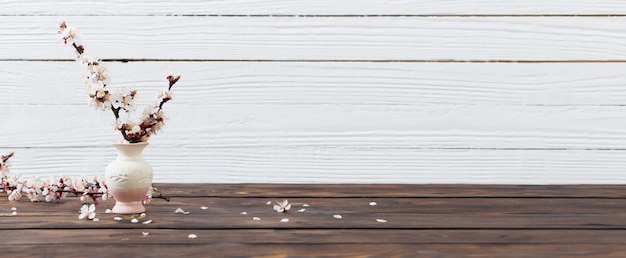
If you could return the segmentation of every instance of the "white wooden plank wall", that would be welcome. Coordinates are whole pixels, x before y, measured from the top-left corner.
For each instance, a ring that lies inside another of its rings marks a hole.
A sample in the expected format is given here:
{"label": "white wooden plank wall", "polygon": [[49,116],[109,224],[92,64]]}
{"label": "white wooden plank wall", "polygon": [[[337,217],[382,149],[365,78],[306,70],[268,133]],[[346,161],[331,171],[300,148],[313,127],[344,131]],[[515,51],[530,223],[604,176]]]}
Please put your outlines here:
{"label": "white wooden plank wall", "polygon": [[141,104],[150,103],[157,89],[164,87],[163,77],[168,69],[180,72],[184,78],[176,85],[174,100],[165,107],[170,119],[162,133],[153,137],[144,157],[155,167],[155,182],[358,183],[612,184],[626,181],[626,1],[562,0],[558,1],[470,0],[431,1],[317,0],[154,1],[86,1],[0,0],[0,152],[15,151],[12,170],[27,176],[100,174],[116,154],[110,144],[119,138],[110,126],[112,116],[89,109],[80,65],[71,61],[72,53],[56,43],[56,24],[62,20],[80,28],[87,50],[105,60],[113,80],[112,87],[123,86],[139,89]]}

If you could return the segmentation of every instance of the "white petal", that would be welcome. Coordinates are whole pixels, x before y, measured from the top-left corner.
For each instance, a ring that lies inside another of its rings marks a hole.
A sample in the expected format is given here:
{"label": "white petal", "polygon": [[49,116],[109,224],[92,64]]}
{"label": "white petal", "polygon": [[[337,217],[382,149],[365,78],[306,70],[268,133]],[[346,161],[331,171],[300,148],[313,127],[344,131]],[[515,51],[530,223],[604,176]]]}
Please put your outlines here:
{"label": "white petal", "polygon": [[271,205],[272,203],[273,202],[270,201],[266,202],[266,205]]}
{"label": "white petal", "polygon": [[310,205],[308,204],[304,204],[301,206],[306,207],[310,207]]}
{"label": "white petal", "polygon": [[153,221],[152,220],[149,220],[142,222],[142,224],[149,224]]}
{"label": "white petal", "polygon": [[99,218],[93,218],[93,221],[97,222],[98,220],[99,222]]}
{"label": "white petal", "polygon": [[176,213],[180,213],[187,214],[190,213],[185,211],[181,208],[178,208],[173,212]]}
{"label": "white petal", "polygon": [[131,223],[137,223],[140,221],[138,219],[134,218],[131,220]]}
{"label": "white petal", "polygon": [[255,221],[258,221],[262,219],[258,217],[253,217],[254,222]]}
{"label": "white petal", "polygon": [[11,211],[15,211],[18,209],[16,207],[12,207],[11,210]]}
{"label": "white petal", "polygon": [[88,212],[88,208],[89,209],[87,205],[86,204],[82,206],[80,210],[81,213],[85,213]]}
{"label": "white petal", "polygon": [[204,206],[202,206],[201,208],[202,210],[206,210],[210,207]]}
{"label": "white petal", "polygon": [[89,210],[87,211],[91,212],[94,212],[96,208],[95,205],[96,204],[92,204],[89,206]]}
{"label": "white petal", "polygon": [[378,204],[375,202],[370,202],[369,205],[371,206],[375,206]]}
{"label": "white petal", "polygon": [[146,217],[146,214],[145,213],[141,213],[140,216],[142,218]]}
{"label": "white petal", "polygon": [[142,232],[143,237],[144,236],[148,236],[149,234],[149,232]]}
{"label": "white petal", "polygon": [[298,210],[298,212],[302,213],[303,212],[307,209],[301,208],[303,209]]}
{"label": "white petal", "polygon": [[13,211],[11,214],[12,216],[16,216],[18,214],[17,211]]}
{"label": "white petal", "polygon": [[377,222],[382,223],[386,223],[387,221],[388,220],[380,219],[376,219]]}
{"label": "white petal", "polygon": [[112,210],[111,209],[107,209],[106,208],[105,213],[112,213]]}
{"label": "white petal", "polygon": [[117,221],[121,221],[124,220],[120,217],[114,217],[114,220]]}
{"label": "white petal", "polygon": [[247,215],[247,212],[245,211],[240,213],[242,215]]}
{"label": "white petal", "polygon": [[88,214],[90,215],[88,217],[90,220],[95,218],[96,214],[97,213],[92,212]]}
{"label": "white petal", "polygon": [[85,218],[87,215],[86,213],[81,213],[78,218],[79,219],[81,220]]}
{"label": "white petal", "polygon": [[335,218],[338,219],[342,219],[342,215],[337,214],[332,216]]}
{"label": "white petal", "polygon": [[188,237],[190,239],[196,239],[197,237],[197,235],[193,234],[189,234]]}
{"label": "white petal", "polygon": [[289,219],[287,218],[283,218],[283,220],[282,218],[280,222],[289,222]]}
{"label": "white petal", "polygon": [[291,208],[291,204],[288,204],[285,208],[285,210],[289,210]]}

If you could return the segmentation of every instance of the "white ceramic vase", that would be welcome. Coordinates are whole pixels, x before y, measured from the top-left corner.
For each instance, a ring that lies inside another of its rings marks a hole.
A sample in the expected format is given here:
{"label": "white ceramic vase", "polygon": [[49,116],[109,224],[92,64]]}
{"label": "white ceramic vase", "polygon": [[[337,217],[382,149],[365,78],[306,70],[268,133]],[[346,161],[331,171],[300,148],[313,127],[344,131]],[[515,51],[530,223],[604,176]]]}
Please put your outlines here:
{"label": "white ceramic vase", "polygon": [[116,202],[112,209],[113,213],[124,214],[131,214],[144,212],[143,200],[152,184],[153,172],[152,168],[142,157],[142,151],[148,144],[146,141],[139,143],[117,143],[112,145],[117,149],[118,153],[117,158],[106,167],[105,174],[105,179],[109,192],[114,198]]}

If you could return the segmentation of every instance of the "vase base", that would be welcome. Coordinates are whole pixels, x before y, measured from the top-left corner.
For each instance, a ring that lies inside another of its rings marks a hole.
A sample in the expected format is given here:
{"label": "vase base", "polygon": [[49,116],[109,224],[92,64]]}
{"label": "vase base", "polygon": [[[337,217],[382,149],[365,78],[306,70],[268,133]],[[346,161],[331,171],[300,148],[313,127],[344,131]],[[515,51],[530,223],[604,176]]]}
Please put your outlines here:
{"label": "vase base", "polygon": [[116,201],[115,205],[112,209],[112,212],[118,214],[132,214],[141,213],[145,212],[145,208],[142,203],[143,202],[124,202]]}
{"label": "vase base", "polygon": [[145,208],[142,203],[147,192],[149,188],[143,188],[139,189],[109,189],[110,194],[113,196],[116,201],[114,206],[112,210],[113,213],[124,214],[128,214],[141,213],[145,212]]}

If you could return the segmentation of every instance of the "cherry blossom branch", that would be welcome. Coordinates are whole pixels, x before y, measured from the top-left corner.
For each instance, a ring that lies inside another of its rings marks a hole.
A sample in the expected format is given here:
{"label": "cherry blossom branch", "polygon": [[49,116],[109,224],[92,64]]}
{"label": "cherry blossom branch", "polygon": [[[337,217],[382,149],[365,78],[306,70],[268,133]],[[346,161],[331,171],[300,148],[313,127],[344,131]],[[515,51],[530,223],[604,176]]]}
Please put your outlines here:
{"label": "cherry blossom branch", "polygon": [[68,27],[66,23],[62,22],[59,26],[58,33],[63,44],[72,46],[77,56],[78,61],[87,66],[87,77],[86,83],[89,88],[89,96],[92,100],[91,105],[98,109],[103,110],[110,109],[115,117],[116,124],[115,128],[120,131],[124,140],[130,143],[135,143],[147,141],[151,135],[155,134],[163,125],[166,118],[163,114],[162,108],[164,104],[172,99],[171,89],[176,82],[180,79],[181,75],[168,75],[166,78],[169,82],[167,89],[159,93],[157,104],[146,108],[138,121],[134,121],[130,120],[130,114],[127,115],[127,121],[122,122],[121,110],[131,114],[134,110],[134,98],[137,90],[117,92],[113,93],[105,89],[109,80],[106,68],[102,65],[100,60],[86,55],[84,46],[78,42],[78,34],[75,28]]}
{"label": "cherry blossom branch", "polygon": [[[84,189],[78,188],[74,185],[64,185],[63,183],[47,184],[42,186],[30,185],[25,181],[12,184],[7,180],[3,179],[0,188],[0,192],[7,192],[9,201],[19,201],[24,193],[29,198],[31,202],[42,202],[40,201],[51,202],[54,200],[59,201],[65,198],[70,194],[79,197],[82,202],[87,203],[92,202],[97,203],[99,197],[103,202],[109,199],[108,189],[105,184],[95,183],[88,183]],[[169,202],[171,197],[165,196],[156,189],[153,185],[144,198],[144,203],[149,204],[152,199],[163,199]],[[153,194],[158,191],[158,195]],[[84,182],[84,179],[79,180]]]}

